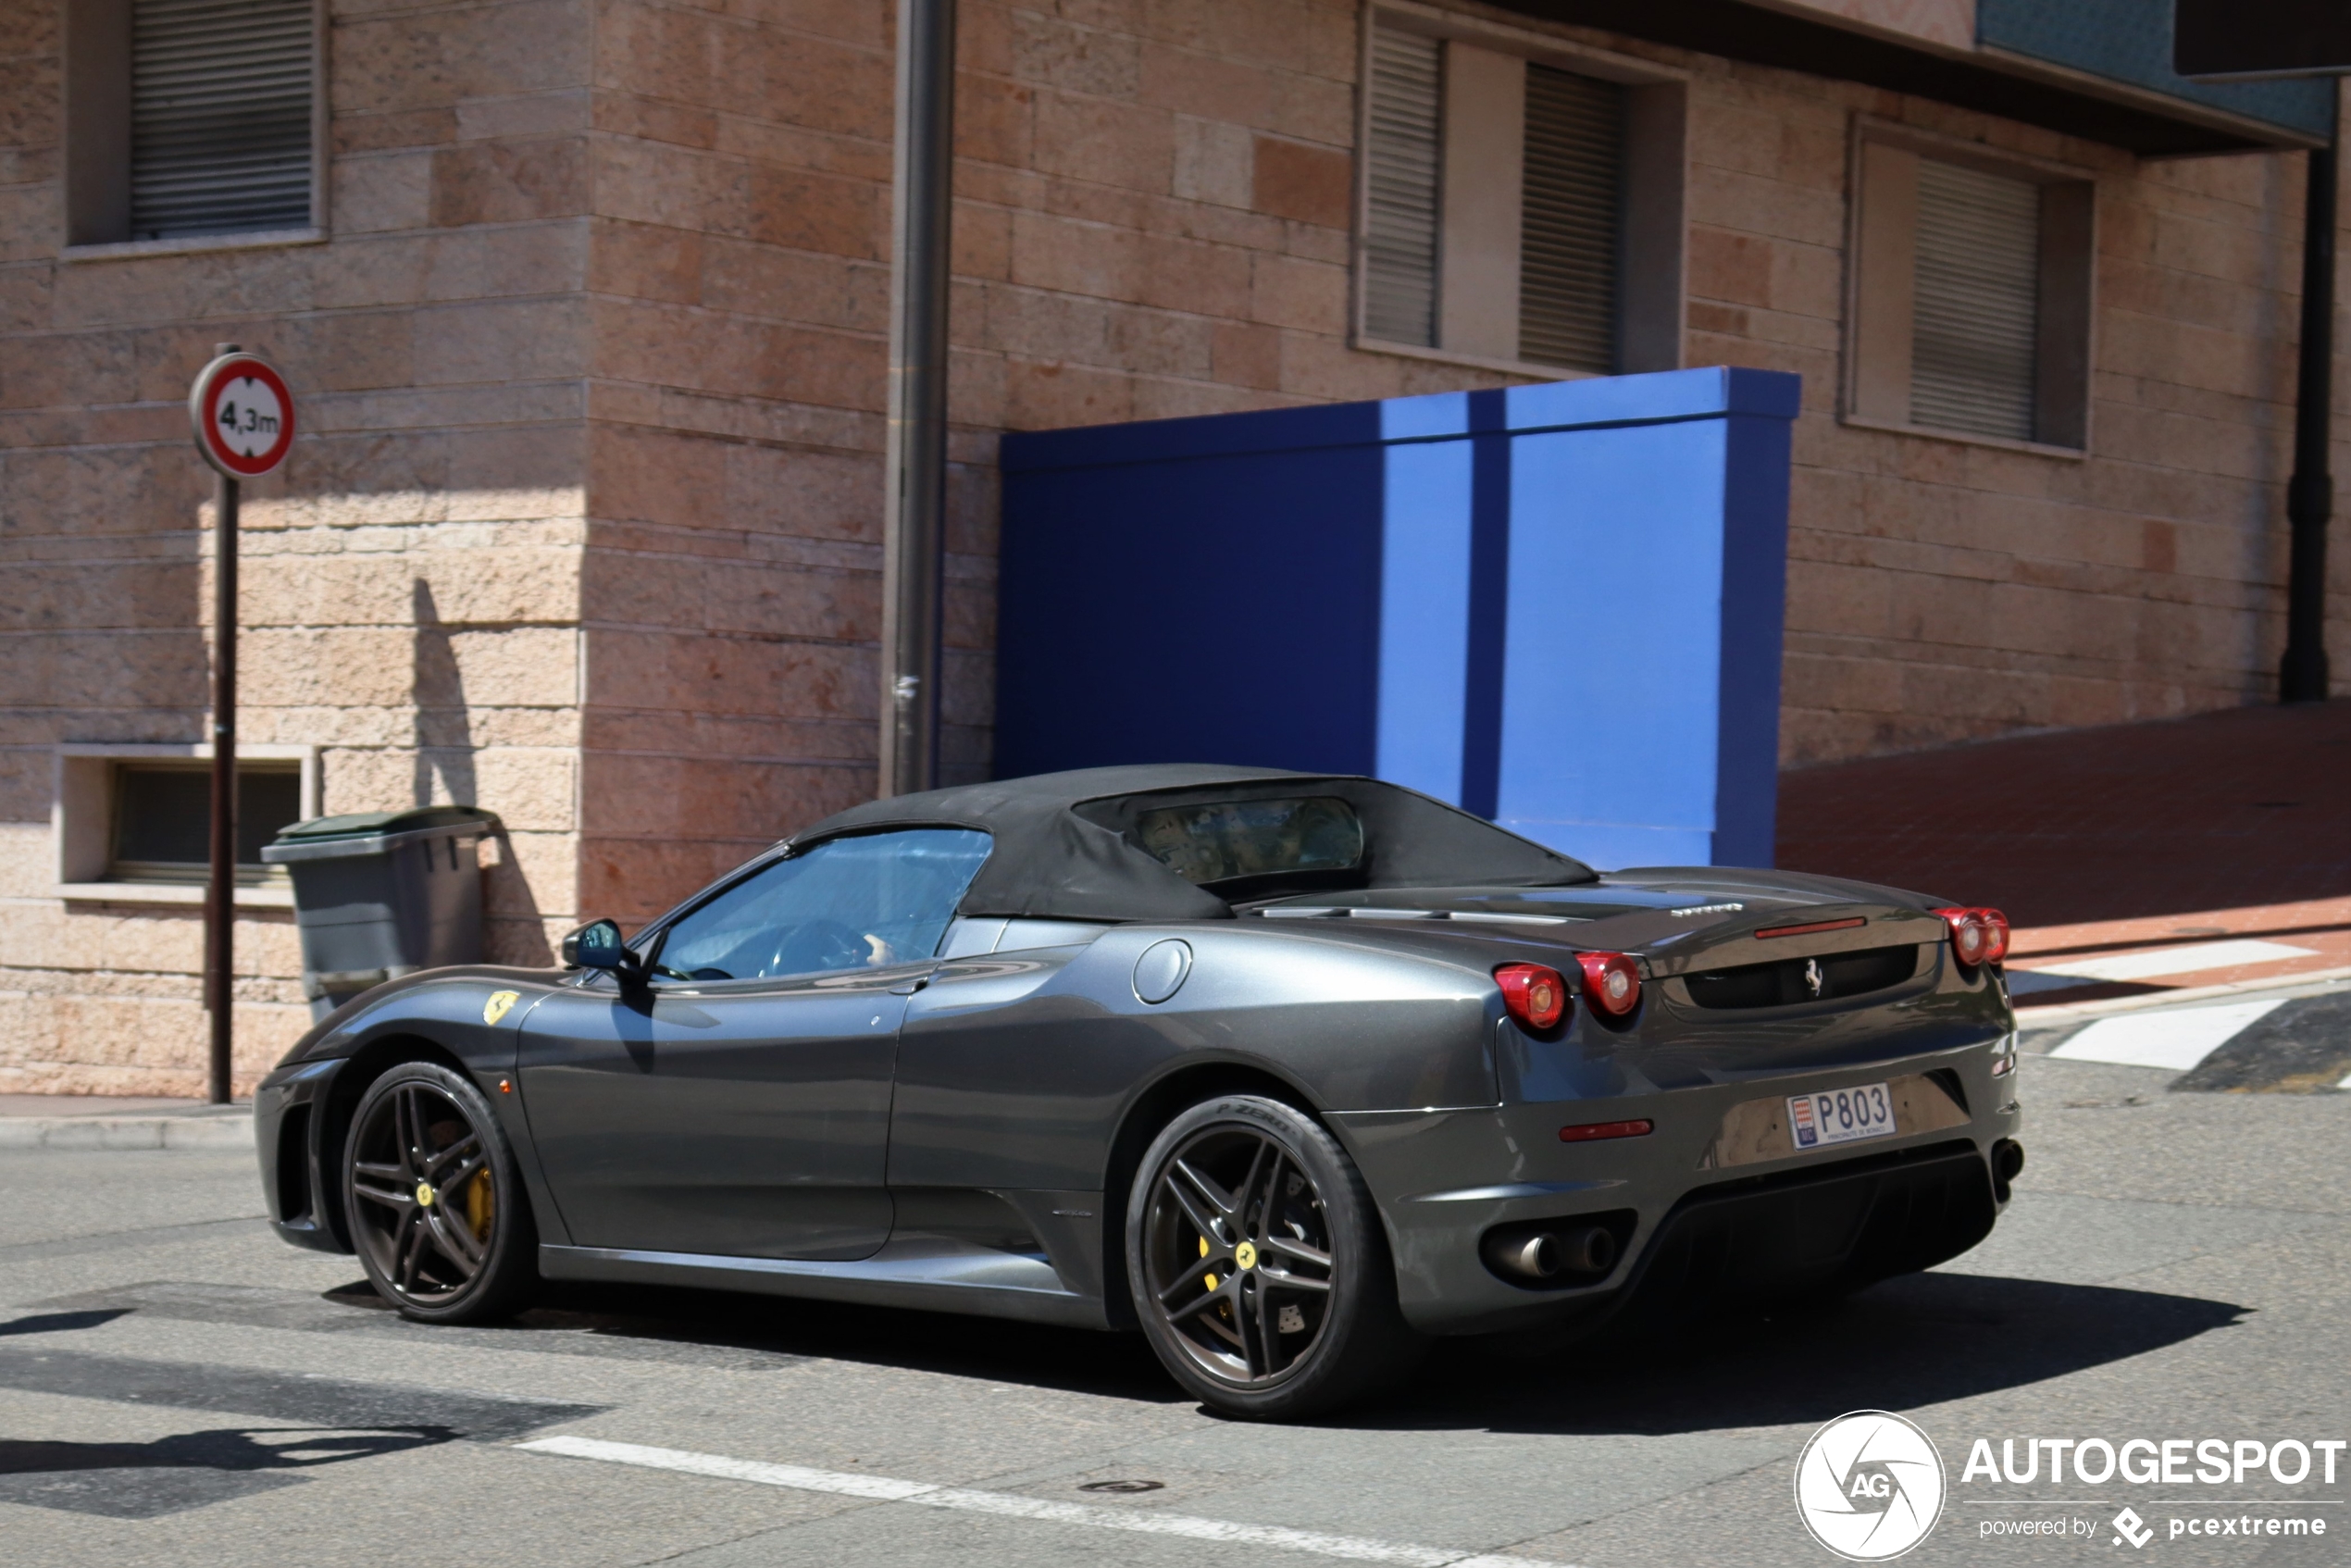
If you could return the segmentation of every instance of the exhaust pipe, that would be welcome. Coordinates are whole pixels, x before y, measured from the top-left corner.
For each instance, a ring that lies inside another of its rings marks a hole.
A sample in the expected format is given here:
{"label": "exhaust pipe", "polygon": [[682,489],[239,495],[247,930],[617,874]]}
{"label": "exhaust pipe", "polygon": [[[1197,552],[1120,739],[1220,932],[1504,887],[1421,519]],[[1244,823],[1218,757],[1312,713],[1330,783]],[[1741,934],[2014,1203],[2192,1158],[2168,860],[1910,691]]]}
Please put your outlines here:
{"label": "exhaust pipe", "polygon": [[2024,1152],[2020,1143],[2013,1139],[2005,1138],[1996,1141],[1990,1151],[1996,1199],[2004,1204],[2009,1201],[2011,1185],[2024,1166]]}
{"label": "exhaust pipe", "polygon": [[1524,1282],[1550,1283],[1571,1275],[1595,1277],[1607,1274],[1618,1258],[1615,1237],[1606,1228],[1595,1225],[1498,1237],[1487,1244],[1487,1262],[1500,1274]]}

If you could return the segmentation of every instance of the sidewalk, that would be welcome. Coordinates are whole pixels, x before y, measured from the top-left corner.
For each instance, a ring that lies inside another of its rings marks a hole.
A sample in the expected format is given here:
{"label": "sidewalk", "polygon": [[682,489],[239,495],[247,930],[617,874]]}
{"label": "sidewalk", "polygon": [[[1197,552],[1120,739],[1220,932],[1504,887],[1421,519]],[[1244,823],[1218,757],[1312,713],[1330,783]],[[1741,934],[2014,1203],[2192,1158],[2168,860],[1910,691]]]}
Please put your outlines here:
{"label": "sidewalk", "polygon": [[40,1148],[65,1149],[195,1149],[252,1148],[252,1107],[248,1101],[219,1107],[201,1101],[158,1098],[0,1094],[0,1150]]}
{"label": "sidewalk", "polygon": [[2307,979],[2351,966],[2351,701],[2320,704],[2249,707],[2184,719],[2062,732],[1795,771],[1781,778],[1778,864],[1787,868],[1859,877],[2004,910],[2017,928],[2010,984],[2020,1010]]}

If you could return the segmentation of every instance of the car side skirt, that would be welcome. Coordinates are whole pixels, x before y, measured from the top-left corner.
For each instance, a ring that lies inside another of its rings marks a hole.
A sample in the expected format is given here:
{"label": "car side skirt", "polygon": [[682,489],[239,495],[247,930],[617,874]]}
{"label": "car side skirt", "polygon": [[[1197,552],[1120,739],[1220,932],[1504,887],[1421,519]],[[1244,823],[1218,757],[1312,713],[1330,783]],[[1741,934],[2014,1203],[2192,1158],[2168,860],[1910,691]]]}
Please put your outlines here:
{"label": "car side skirt", "polygon": [[736,1290],[868,1305],[944,1311],[1099,1330],[1110,1328],[1101,1300],[1067,1290],[1045,1255],[1010,1254],[993,1250],[941,1251],[934,1245],[892,1243],[867,1259],[852,1262],[777,1259],[553,1245],[540,1247],[540,1273],[546,1278],[652,1284]]}

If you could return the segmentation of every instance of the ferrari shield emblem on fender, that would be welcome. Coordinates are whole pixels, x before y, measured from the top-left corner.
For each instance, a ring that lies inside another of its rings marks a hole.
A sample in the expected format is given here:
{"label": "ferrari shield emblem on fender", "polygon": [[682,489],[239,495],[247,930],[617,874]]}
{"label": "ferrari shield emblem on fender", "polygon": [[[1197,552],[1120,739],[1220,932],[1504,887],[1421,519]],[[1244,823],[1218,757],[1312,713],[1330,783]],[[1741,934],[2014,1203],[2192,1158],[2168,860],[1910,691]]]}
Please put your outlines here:
{"label": "ferrari shield emblem on fender", "polygon": [[482,1017],[485,1025],[495,1026],[519,999],[518,993],[512,990],[499,990],[491,994],[483,1005]]}
{"label": "ferrari shield emblem on fender", "polygon": [[1818,999],[1822,994],[1824,980],[1823,973],[1817,959],[1807,959],[1803,974],[1809,997]]}

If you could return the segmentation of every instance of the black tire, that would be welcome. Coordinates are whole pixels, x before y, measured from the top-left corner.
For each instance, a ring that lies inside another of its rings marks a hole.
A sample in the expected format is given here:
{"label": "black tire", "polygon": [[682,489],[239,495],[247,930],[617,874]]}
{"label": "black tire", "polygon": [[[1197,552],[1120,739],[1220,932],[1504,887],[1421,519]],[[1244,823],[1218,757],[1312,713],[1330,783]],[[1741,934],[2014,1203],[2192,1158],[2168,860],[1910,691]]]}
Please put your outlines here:
{"label": "black tire", "polygon": [[370,1084],[355,1113],[342,1157],[346,1213],[355,1250],[377,1292],[406,1316],[426,1323],[477,1323],[508,1316],[526,1303],[537,1287],[535,1224],[513,1150],[484,1094],[463,1074],[433,1062],[410,1062],[392,1068]]}
{"label": "black tire", "polygon": [[1161,1131],[1141,1160],[1126,1210],[1126,1267],[1137,1314],[1162,1363],[1187,1390],[1219,1412],[1246,1419],[1287,1421],[1320,1413],[1396,1385],[1411,1371],[1424,1346],[1399,1312],[1394,1270],[1382,1223],[1359,1171],[1331,1134],[1305,1112],[1269,1098],[1238,1094],[1215,1097],[1182,1112]]}

